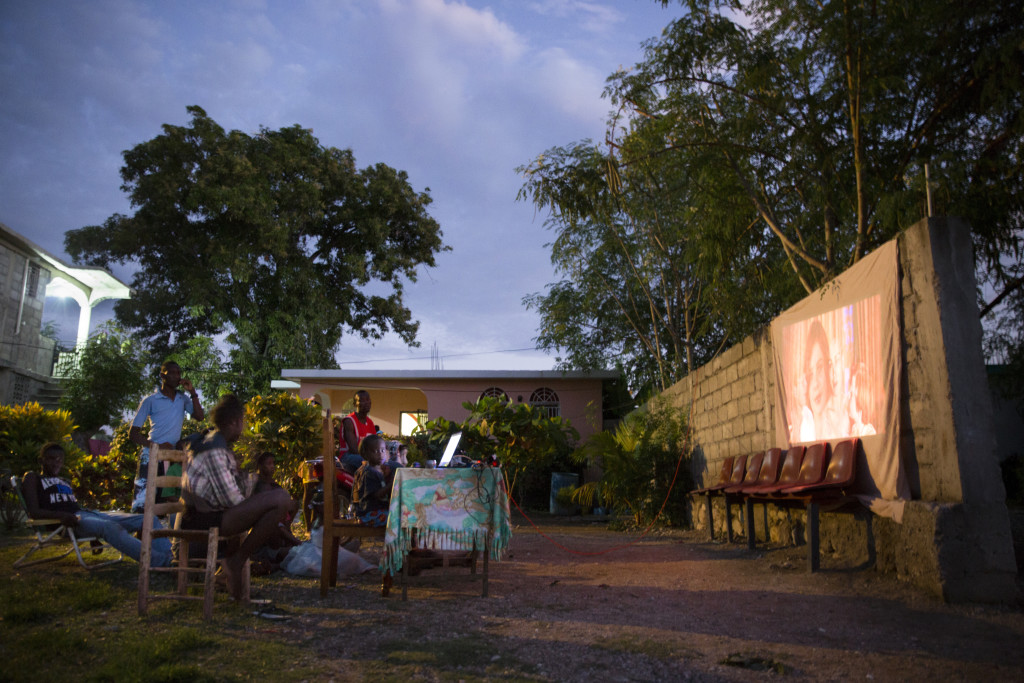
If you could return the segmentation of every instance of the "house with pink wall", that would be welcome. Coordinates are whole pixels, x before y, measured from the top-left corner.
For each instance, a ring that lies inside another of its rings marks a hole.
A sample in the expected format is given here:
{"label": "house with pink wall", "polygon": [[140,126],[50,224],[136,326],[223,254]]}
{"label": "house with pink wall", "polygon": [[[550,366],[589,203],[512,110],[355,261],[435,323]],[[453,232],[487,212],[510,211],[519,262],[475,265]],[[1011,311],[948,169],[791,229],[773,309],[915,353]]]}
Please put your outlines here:
{"label": "house with pink wall", "polygon": [[515,403],[528,403],[546,409],[550,415],[566,418],[579,433],[582,441],[603,428],[602,383],[618,378],[618,373],[611,371],[590,372],[445,370],[418,371],[285,369],[272,388],[293,392],[304,398],[319,396],[322,405],[335,413],[350,412],[352,399],[356,391],[364,389],[370,393],[372,404],[370,415],[376,425],[389,435],[408,435],[420,423],[440,417],[457,423],[469,416],[462,403],[473,403],[485,396],[499,396]]}

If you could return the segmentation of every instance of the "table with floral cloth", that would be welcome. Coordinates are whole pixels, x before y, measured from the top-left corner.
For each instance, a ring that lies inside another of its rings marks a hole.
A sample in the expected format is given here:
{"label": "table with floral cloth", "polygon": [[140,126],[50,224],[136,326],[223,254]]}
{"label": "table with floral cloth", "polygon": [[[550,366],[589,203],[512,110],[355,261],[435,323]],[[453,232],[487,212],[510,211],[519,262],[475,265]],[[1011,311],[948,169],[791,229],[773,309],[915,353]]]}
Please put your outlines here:
{"label": "table with floral cloth", "polygon": [[385,551],[381,560],[382,573],[396,575],[401,571],[403,560],[412,546],[413,531],[417,539],[417,547],[444,550],[487,550],[491,559],[500,560],[507,548],[511,537],[509,501],[500,468],[449,468],[435,469],[401,468],[396,471],[392,492],[385,539]]}

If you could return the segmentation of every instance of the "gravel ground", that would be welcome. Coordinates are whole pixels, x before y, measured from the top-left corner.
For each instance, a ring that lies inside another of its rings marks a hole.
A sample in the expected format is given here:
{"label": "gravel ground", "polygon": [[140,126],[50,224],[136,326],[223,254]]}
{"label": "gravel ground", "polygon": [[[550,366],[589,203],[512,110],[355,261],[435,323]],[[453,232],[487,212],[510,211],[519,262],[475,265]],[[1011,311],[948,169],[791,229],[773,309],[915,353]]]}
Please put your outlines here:
{"label": "gravel ground", "polygon": [[[946,605],[938,599],[871,570],[837,567],[825,556],[821,573],[807,574],[803,548],[776,548],[750,552],[741,544],[712,543],[696,532],[662,532],[644,537],[608,531],[606,524],[584,519],[545,518],[535,526],[517,516],[511,549],[504,561],[491,563],[489,598],[480,597],[481,583],[464,569],[430,570],[410,580],[409,601],[402,602],[397,588],[386,600],[379,595],[379,576],[372,574],[346,578],[321,601],[315,580],[277,574],[255,581],[259,589],[290,619],[266,622],[265,631],[309,646],[311,656],[326,664],[336,679],[603,681],[721,680],[744,681],[781,677],[790,680],[1024,680],[1024,612],[1020,606]],[[372,559],[373,545],[363,550]]]}

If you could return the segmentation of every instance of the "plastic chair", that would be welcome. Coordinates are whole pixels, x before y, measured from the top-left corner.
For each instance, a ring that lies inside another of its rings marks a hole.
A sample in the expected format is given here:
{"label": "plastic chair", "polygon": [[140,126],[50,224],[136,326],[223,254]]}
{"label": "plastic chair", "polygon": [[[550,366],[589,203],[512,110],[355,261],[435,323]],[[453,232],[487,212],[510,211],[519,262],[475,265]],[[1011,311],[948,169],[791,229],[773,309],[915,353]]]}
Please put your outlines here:
{"label": "plastic chair", "polygon": [[717,483],[710,486],[693,491],[694,494],[702,494],[712,490],[717,490],[730,485],[733,471],[734,457],[731,456],[724,459],[721,466]]}
{"label": "plastic chair", "polygon": [[748,487],[744,491],[745,496],[759,498],[789,487],[797,485],[806,449],[804,446],[793,446],[787,450],[778,477],[774,483],[760,484]]}
{"label": "plastic chair", "polygon": [[[55,519],[34,519],[30,517],[21,488],[22,481],[20,477],[12,476],[9,483],[17,495],[26,519],[26,524],[34,531],[35,538],[31,546],[12,566],[17,569],[29,567],[62,559],[72,553],[76,555],[78,563],[88,571],[121,562],[124,554],[118,553],[117,559],[87,562],[82,551],[84,545],[87,552],[94,555],[108,546],[99,537],[79,537],[73,527],[66,526]],[[34,559],[29,559],[44,548],[67,546],[62,553]]]}
{"label": "plastic chair", "polygon": [[[712,496],[723,492],[727,487],[741,484],[745,478],[747,470],[746,465],[748,456],[742,455],[732,459],[732,467],[727,481],[723,481],[720,474],[720,481],[714,485],[694,492],[704,494],[706,498],[706,514],[710,540],[714,540],[714,533],[712,503]],[[727,524],[727,540],[732,541],[731,524]],[[727,469],[728,458],[723,463],[723,476]],[[727,519],[729,514],[728,503],[726,507]]]}
{"label": "plastic chair", "polygon": [[759,478],[764,458],[764,452],[758,452],[748,457],[745,473],[741,482],[737,484],[732,483],[722,490],[727,494],[737,492],[745,486],[749,486],[754,485]]}
{"label": "plastic chair", "polygon": [[[158,475],[158,462],[165,461],[181,463],[183,469],[187,469],[188,455],[182,450],[161,450],[157,444],[150,448],[140,559],[140,571],[138,589],[138,614],[146,615],[150,601],[158,600],[177,600],[202,601],[204,619],[212,619],[215,594],[215,577],[218,561],[218,549],[221,542],[240,542],[245,533],[226,537],[220,535],[218,527],[194,530],[180,528],[186,507],[182,501],[157,502],[158,489],[166,487],[181,488],[182,475]],[[176,563],[169,567],[154,567],[151,563],[153,538],[178,539]],[[153,573],[172,573],[176,580],[173,592],[151,592],[150,578]],[[243,600],[248,602],[250,594],[250,564],[247,560],[242,570]],[[175,528],[154,528],[154,518],[172,514],[175,519]],[[202,595],[189,594],[189,578],[203,576]],[[205,558],[190,558],[190,543],[204,544],[206,549]]]}
{"label": "plastic chair", "polygon": [[856,464],[859,439],[855,438],[842,441],[836,445],[832,452],[826,472],[819,482],[799,485],[783,489],[779,492],[784,495],[791,496],[805,493],[831,495],[853,484],[856,477]]}
{"label": "plastic chair", "polygon": [[771,495],[780,496],[784,495],[795,487],[807,487],[821,483],[825,476],[830,454],[830,445],[827,441],[814,444],[806,449],[800,468],[799,474],[795,482],[788,486],[777,488]]}
{"label": "plastic chair", "polygon": [[759,473],[755,481],[751,483],[745,483],[739,489],[739,493],[746,493],[759,487],[772,486],[776,484],[778,480],[783,459],[783,452],[781,448],[774,447],[765,451],[761,464]]}

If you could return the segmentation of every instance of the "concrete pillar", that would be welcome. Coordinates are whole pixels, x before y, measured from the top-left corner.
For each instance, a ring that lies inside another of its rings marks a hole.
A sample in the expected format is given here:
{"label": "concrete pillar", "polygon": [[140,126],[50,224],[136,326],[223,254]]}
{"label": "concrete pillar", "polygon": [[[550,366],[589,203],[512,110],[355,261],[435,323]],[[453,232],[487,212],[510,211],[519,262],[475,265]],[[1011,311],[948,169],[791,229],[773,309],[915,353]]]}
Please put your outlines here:
{"label": "concrete pillar", "polygon": [[984,368],[970,225],[956,218],[930,218],[913,225],[901,237],[901,263],[903,271],[905,386],[903,457],[917,477],[915,495],[927,503],[914,503],[921,513],[934,519],[935,566],[944,597],[952,601],[1001,601],[1016,597],[1016,568],[1004,490],[996,454],[990,394]]}

